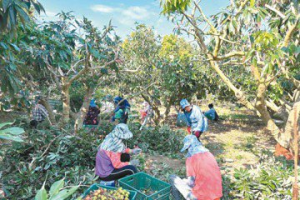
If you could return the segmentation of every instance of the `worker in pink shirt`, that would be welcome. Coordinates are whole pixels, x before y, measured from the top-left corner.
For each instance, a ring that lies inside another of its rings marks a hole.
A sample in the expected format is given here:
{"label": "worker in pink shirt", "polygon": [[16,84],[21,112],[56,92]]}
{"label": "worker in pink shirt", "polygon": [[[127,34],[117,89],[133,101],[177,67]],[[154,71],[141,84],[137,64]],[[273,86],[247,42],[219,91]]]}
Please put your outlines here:
{"label": "worker in pink shirt", "polygon": [[219,200],[222,196],[222,179],[219,167],[213,155],[202,144],[195,135],[189,135],[184,138],[184,146],[180,152],[188,151],[187,155],[186,164],[186,169],[187,179],[182,179],[175,175],[170,175],[170,182],[172,186],[172,194],[176,200],[180,200],[182,196],[186,199],[191,200]]}
{"label": "worker in pink shirt", "polygon": [[126,124],[120,123],[115,127],[111,133],[109,133],[101,144],[96,156],[96,162],[95,173],[99,176],[101,181],[114,181],[129,175],[131,175],[137,172],[136,165],[139,164],[138,160],[130,160],[129,154],[133,154],[136,155],[140,153],[141,149],[137,148],[131,149],[127,148],[123,142],[123,140],[127,140],[133,137],[133,135]]}

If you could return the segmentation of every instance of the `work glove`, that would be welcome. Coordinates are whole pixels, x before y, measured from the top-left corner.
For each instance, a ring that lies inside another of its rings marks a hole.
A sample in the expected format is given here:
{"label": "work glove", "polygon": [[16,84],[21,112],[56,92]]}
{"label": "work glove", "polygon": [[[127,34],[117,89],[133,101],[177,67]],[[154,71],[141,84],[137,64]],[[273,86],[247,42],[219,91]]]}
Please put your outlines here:
{"label": "work glove", "polygon": [[197,199],[192,193],[191,191],[187,196],[187,198],[185,199],[190,200],[197,200]]}
{"label": "work glove", "polygon": [[200,131],[193,131],[193,134],[198,138],[201,136],[202,132]]}
{"label": "work glove", "polygon": [[188,186],[189,186],[193,188],[195,185],[195,177],[191,176],[187,178],[187,182]]}
{"label": "work glove", "polygon": [[131,153],[134,155],[139,155],[137,154],[141,153],[142,150],[139,148],[135,148],[131,150]]}
{"label": "work glove", "polygon": [[140,160],[135,159],[133,161],[132,159],[129,163],[129,164],[134,166],[138,166],[140,162],[138,161]]}

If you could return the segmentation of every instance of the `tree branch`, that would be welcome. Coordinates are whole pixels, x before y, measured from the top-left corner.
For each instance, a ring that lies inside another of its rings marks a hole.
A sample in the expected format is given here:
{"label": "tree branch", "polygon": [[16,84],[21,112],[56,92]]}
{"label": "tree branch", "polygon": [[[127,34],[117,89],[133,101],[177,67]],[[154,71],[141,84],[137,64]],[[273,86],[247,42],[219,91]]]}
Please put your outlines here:
{"label": "tree branch", "polygon": [[290,26],[289,30],[288,30],[284,40],[284,42],[282,46],[283,47],[287,47],[291,39],[292,35],[294,32],[295,30],[296,32],[297,28],[299,22],[300,14],[296,17],[296,21],[294,25]]}
{"label": "tree branch", "polygon": [[128,69],[120,70],[120,72],[128,72],[133,73],[138,72],[141,67],[140,65],[137,69],[132,70]]}
{"label": "tree branch", "polygon": [[280,107],[278,107],[271,99],[270,101],[266,100],[266,104],[268,108],[269,108],[275,112],[277,113],[278,111],[279,113]]}
{"label": "tree branch", "polygon": [[70,85],[82,75],[88,71],[88,68],[85,66],[82,70],[70,79],[67,83],[67,85]]}
{"label": "tree branch", "polygon": [[230,53],[229,53],[219,57],[213,57],[213,59],[211,60],[217,61],[224,60],[232,57],[239,56],[245,56],[245,52],[239,51],[235,51]]}
{"label": "tree branch", "polygon": [[82,59],[78,61],[73,65],[71,65],[71,68],[67,73],[68,76],[71,71],[75,72],[77,71],[73,68],[76,68],[79,63],[85,60],[86,59]]}
{"label": "tree branch", "polygon": [[202,16],[204,20],[208,23],[211,29],[214,33],[218,33],[218,32],[211,22],[210,21],[205,15],[202,10],[196,2],[194,0],[194,4]]}
{"label": "tree branch", "polygon": [[270,6],[271,5],[265,4],[265,7],[274,12],[278,15],[283,19],[287,18],[286,17],[284,14],[275,8]]}

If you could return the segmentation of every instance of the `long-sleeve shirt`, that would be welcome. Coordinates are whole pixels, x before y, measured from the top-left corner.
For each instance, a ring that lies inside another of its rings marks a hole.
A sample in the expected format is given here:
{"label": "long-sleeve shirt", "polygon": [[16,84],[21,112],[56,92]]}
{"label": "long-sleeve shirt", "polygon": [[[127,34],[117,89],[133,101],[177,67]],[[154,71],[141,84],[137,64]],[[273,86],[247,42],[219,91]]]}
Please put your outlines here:
{"label": "long-sleeve shirt", "polygon": [[185,112],[185,115],[187,119],[187,123],[189,127],[190,126],[192,131],[199,131],[203,132],[207,130],[208,127],[207,120],[204,116],[201,110],[198,106],[193,105],[192,108],[193,109],[189,112]]}
{"label": "long-sleeve shirt", "polygon": [[194,187],[192,189],[192,193],[197,199],[214,200],[218,198],[222,197],[222,179],[219,167],[213,155],[210,152],[198,153],[186,159],[186,167],[187,177],[195,177]]}
{"label": "long-sleeve shirt", "polygon": [[48,112],[44,106],[40,104],[36,104],[32,111],[32,116],[34,121],[35,120],[39,122],[44,120],[48,115]]}
{"label": "long-sleeve shirt", "polygon": [[[118,153],[110,151],[99,149],[96,156],[96,163],[95,172],[99,177],[104,178],[110,175],[114,169],[118,169],[123,167],[129,165],[129,162],[121,162],[121,153]],[[129,152],[129,149],[126,149],[126,152]]]}
{"label": "long-sleeve shirt", "polygon": [[211,120],[215,120],[216,114],[216,112],[214,108],[209,109],[211,110],[206,111],[204,115],[209,119]]}

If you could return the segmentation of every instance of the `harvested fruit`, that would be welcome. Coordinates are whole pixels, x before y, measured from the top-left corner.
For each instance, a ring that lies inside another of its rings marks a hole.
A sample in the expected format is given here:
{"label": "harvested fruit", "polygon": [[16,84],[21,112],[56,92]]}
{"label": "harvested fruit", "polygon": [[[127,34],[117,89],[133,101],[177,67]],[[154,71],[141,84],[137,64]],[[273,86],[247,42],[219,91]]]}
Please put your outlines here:
{"label": "harvested fruit", "polygon": [[110,190],[102,188],[98,188],[100,189],[93,191],[83,199],[86,200],[129,200],[129,196],[131,194],[127,191],[121,188],[119,188],[116,190]]}

